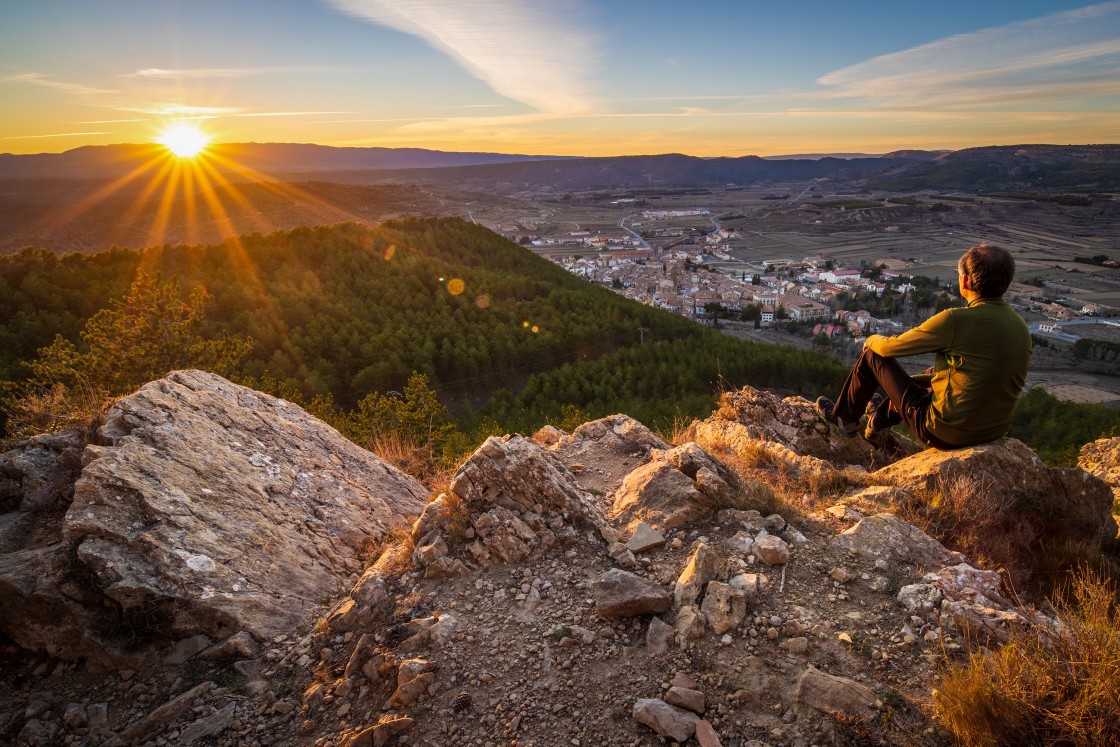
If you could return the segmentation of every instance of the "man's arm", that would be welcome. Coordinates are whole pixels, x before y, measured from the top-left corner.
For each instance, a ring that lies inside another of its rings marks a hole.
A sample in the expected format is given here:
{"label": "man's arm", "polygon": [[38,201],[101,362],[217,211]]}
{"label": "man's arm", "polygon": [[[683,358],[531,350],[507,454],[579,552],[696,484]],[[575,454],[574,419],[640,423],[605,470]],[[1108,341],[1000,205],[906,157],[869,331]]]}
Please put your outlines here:
{"label": "man's arm", "polygon": [[865,347],[884,357],[902,357],[943,350],[950,344],[953,336],[953,319],[951,310],[945,310],[927,320],[917,327],[897,336],[890,337],[879,335],[873,335],[866,340]]}

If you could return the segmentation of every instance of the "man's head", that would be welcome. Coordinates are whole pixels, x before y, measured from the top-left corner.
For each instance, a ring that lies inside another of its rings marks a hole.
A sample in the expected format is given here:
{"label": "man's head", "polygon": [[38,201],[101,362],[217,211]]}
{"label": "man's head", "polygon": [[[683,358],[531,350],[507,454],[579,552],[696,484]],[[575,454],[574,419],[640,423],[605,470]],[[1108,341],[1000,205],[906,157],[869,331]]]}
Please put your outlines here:
{"label": "man's head", "polygon": [[997,298],[1002,296],[1009,286],[1013,278],[1015,270],[1015,263],[1010,253],[1003,249],[985,244],[980,244],[969,249],[961,258],[958,264],[958,272],[961,276],[962,289],[966,288],[974,293],[980,298]]}

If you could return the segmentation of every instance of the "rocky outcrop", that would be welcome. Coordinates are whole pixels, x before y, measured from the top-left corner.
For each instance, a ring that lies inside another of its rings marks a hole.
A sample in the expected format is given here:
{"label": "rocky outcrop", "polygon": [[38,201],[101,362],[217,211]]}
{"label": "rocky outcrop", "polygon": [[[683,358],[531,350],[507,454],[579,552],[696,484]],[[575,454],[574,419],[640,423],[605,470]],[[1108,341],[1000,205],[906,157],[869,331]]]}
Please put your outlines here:
{"label": "rocky outcrop", "polygon": [[1078,466],[1082,469],[1107,483],[1113,492],[1115,508],[1120,512],[1120,437],[1112,437],[1098,440],[1084,445],[1079,452]]}
{"label": "rocky outcrop", "polygon": [[[899,509],[922,527],[922,509],[933,506],[930,484],[961,505],[1000,474],[994,464],[976,468],[982,483],[950,459],[975,458],[961,452],[925,453],[875,473],[883,454],[837,464],[795,451],[802,443],[871,448],[807,418],[809,403],[744,390],[738,401],[756,402],[759,424],[716,415],[692,429],[706,438],[671,449],[634,420],[616,415],[576,429],[488,439],[367,569],[360,539],[384,531],[386,515],[411,518],[424,495],[384,466],[289,405],[196,372],[181,372],[122,401],[94,446],[68,452],[67,437],[31,443],[0,459],[4,584],[0,620],[23,616],[11,638],[63,656],[108,654],[120,637],[155,632],[168,641],[134,662],[81,691],[82,667],[26,656],[9,682],[0,681],[0,742],[21,744],[230,743],[385,745],[406,743],[635,744],[668,739],[699,745],[844,743],[872,728],[881,742],[901,736],[888,716],[906,706],[905,734],[936,733],[926,709],[939,663],[979,643],[995,647],[1019,627],[1060,632],[1058,620],[1019,603],[999,573],[974,566],[893,512]],[[311,627],[295,612],[343,584],[351,591]],[[1017,506],[1035,500],[1016,472],[1004,487]],[[257,620],[233,603],[245,595],[276,620]],[[1064,478],[1042,468],[1027,474],[1054,489]],[[303,586],[313,572],[325,580],[310,603]],[[762,439],[767,429],[788,439],[783,443]],[[980,503],[1005,494],[980,490]]]}
{"label": "rocky outcrop", "polygon": [[1081,469],[1050,468],[1028,447],[1016,439],[1002,438],[993,442],[951,451],[930,449],[894,463],[876,472],[875,476],[913,495],[946,505],[956,503],[966,510],[986,514],[1014,510],[1024,511],[1064,524],[1092,541],[1101,542],[1112,541],[1117,535],[1117,524],[1111,514],[1113,495],[1107,484]]}
{"label": "rocky outcrop", "polygon": [[53,504],[64,506],[72,499],[74,482],[81,468],[81,455],[86,442],[85,434],[77,429],[35,436],[8,452],[0,455],[0,514],[40,512]]}
{"label": "rocky outcrop", "polygon": [[521,560],[533,553],[549,549],[559,543],[571,543],[578,527],[591,527],[603,521],[592,505],[591,497],[561,461],[534,441],[518,435],[488,438],[467,460],[453,476],[447,493],[436,498],[438,516],[429,523],[430,511],[426,509],[413,532],[417,535],[431,524],[432,528],[417,538],[418,549],[428,546],[437,548],[426,557],[419,558],[421,567],[430,568],[438,561],[441,572],[452,574],[465,570],[468,564],[482,567]]}
{"label": "rocky outcrop", "polygon": [[829,544],[833,548],[846,551],[853,555],[873,562],[879,559],[892,564],[902,563],[923,568],[931,568],[960,560],[960,556],[950,551],[916,527],[909,524],[892,514],[884,513],[862,519],[852,527],[835,536]]}
{"label": "rocky outcrop", "polygon": [[769,451],[776,445],[789,450],[796,458],[788,460],[789,453],[776,455],[809,471],[833,471],[837,467],[856,465],[871,470],[893,461],[898,455],[917,452],[922,446],[904,439],[892,441],[892,454],[879,450],[859,436],[846,436],[820,420],[811,402],[799,396],[784,398],[748,386],[722,395],[719,408],[708,419],[693,424],[688,435],[707,449],[717,444],[738,452]]}
{"label": "rocky outcrop", "polygon": [[650,461],[629,473],[612,497],[611,520],[634,526],[643,521],[654,527],[670,529],[680,527],[713,513],[718,508],[735,502],[742,491],[738,477],[726,467],[711,457],[695,443],[690,442],[671,449],[653,451]]}
{"label": "rocky outcrop", "polygon": [[[296,406],[200,371],[180,371],[147,385],[113,405],[95,440],[81,455],[82,472],[72,487],[72,501],[65,513],[36,512],[43,489],[26,490],[15,516],[5,515],[0,568],[0,628],[19,645],[65,658],[111,655],[115,637],[130,643],[204,636],[200,643],[213,643],[245,631],[262,640],[290,631],[315,617],[323,598],[352,584],[368,560],[368,547],[394,526],[408,522],[422,509],[427,490],[417,481],[356,446]],[[52,496],[67,492],[54,486]]]}
{"label": "rocky outcrop", "polygon": [[644,425],[629,416],[618,414],[579,425],[569,436],[548,425],[533,438],[546,446],[567,466],[581,485],[596,497],[606,496],[613,492],[632,469],[648,461],[652,450],[667,450],[671,447]]}

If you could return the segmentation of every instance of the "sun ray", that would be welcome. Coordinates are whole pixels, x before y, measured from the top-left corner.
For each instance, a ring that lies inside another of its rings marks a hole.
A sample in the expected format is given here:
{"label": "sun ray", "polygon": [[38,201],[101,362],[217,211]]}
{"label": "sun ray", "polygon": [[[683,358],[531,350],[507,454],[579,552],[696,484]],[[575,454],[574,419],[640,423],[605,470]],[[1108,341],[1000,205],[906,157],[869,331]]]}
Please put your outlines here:
{"label": "sun ray", "polygon": [[[225,188],[226,194],[230,194],[231,185],[220,172],[204,160],[199,160],[198,167],[199,191],[216,224],[225,224],[232,234],[222,242],[230,251],[231,263],[235,273],[244,286],[251,288],[264,305],[263,313],[273,327],[277,329],[286,342],[286,350],[293,358],[296,365],[302,368],[305,364],[298,350],[293,346],[289,327],[282,315],[278,306],[261,279],[257,266],[250,257],[214,187],[214,183],[218,183]],[[246,206],[251,207],[250,203],[238,193],[234,199],[244,200]],[[207,171],[212,171],[214,176],[212,182]]]}
{"label": "sun ray", "polygon": [[161,245],[165,243],[171,210],[179,185],[182,167],[181,162],[175,161],[172,165],[171,172],[167,180],[165,189],[153,221],[151,232],[155,245]]}
{"label": "sun ray", "polygon": [[127,211],[120,219],[116,230],[113,235],[112,243],[115,244],[122,239],[126,231],[135,229],[134,223],[139,216],[153,198],[156,192],[165,181],[169,178],[174,166],[174,161],[169,157],[162,157],[160,161],[161,165],[158,172],[152,177],[142,191],[131,203]]}
{"label": "sun ray", "polygon": [[362,218],[293,185],[278,181],[266,174],[215,153],[209,153],[208,158],[232,171],[248,177],[251,181],[278,196],[296,203],[314,212],[317,217],[334,222],[351,221],[363,222]]}
{"label": "sun ray", "polygon": [[194,177],[198,170],[196,160],[183,163],[182,174],[183,200],[185,211],[180,211],[184,219],[184,228],[183,232],[184,242],[190,245],[195,245],[199,243],[196,197],[194,186],[195,181]]}
{"label": "sun ray", "polygon": [[[201,173],[200,177],[207,180],[212,189],[214,184],[218,184],[222,189],[243,211],[246,218],[255,231],[263,233],[269,233],[272,227],[259,213],[250,201],[242,192],[237,184],[228,180],[210,163],[209,159],[199,159],[198,164]],[[237,230],[227,215],[227,234],[218,233],[224,239],[238,234]]]}
{"label": "sun ray", "polygon": [[103,186],[93,193],[83,198],[59,214],[53,215],[38,222],[33,229],[36,233],[45,235],[51,232],[52,228],[63,227],[70,224],[90,210],[99,205],[139,177],[163,163],[170,163],[171,158],[170,154],[161,154],[155,159],[143,163],[128,173]]}

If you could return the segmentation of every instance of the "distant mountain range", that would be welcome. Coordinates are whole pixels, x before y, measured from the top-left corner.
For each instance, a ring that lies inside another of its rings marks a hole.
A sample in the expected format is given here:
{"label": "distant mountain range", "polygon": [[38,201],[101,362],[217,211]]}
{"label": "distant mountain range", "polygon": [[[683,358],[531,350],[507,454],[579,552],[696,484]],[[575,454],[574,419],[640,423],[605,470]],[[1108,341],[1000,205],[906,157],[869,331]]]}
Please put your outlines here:
{"label": "distant mountain range", "polygon": [[1100,191],[1120,190],[1120,145],[1054,146],[1050,144],[975,148],[952,152],[926,151],[899,151],[885,155],[850,158],[778,159],[750,156],[734,158],[698,158],[678,154],[528,161],[442,168],[316,173],[314,179],[364,184],[415,183],[503,194],[523,192],[564,192],[592,189],[664,189],[762,185],[816,180],[900,191],[930,189],[1006,191],[1046,191],[1076,189]]}
{"label": "distant mountain range", "polygon": [[[504,194],[527,191],[562,192],[587,189],[642,189],[699,188],[822,180],[860,184],[887,189],[1054,190],[1077,188],[1106,191],[1120,189],[1120,145],[1026,145],[981,147],[955,151],[902,150],[880,155],[836,154],[818,157],[808,154],[768,157],[700,158],[677,154],[586,158],[474,152],[447,152],[414,148],[339,148],[312,144],[246,143],[210,145],[207,164],[235,181],[258,181],[264,177],[289,181],[318,181],[357,184],[415,183]],[[60,154],[0,155],[0,179],[116,179],[158,162],[168,154],[160,144],[80,147]]]}
{"label": "distant mountain range", "polygon": [[[434,168],[567,158],[571,156],[547,156],[470,152],[448,152],[415,148],[344,148],[310,144],[272,143],[240,143],[236,144],[215,144],[207,147],[208,163],[221,171],[241,173],[248,177],[255,172],[270,175],[277,173],[364,169]],[[55,154],[0,154],[0,179],[51,178],[118,178],[167,155],[165,147],[158,144],[122,144],[103,146],[86,146]]]}
{"label": "distant mountain range", "polygon": [[434,169],[412,169],[373,171],[322,172],[314,174],[315,179],[356,183],[422,183],[478,191],[504,193],[552,191],[558,193],[590,189],[652,189],[703,188],[823,179],[844,181],[859,180],[916,162],[912,160],[875,157],[846,159],[829,157],[816,160],[772,160],[754,156],[731,158],[701,158],[676,154],[515,162]]}

